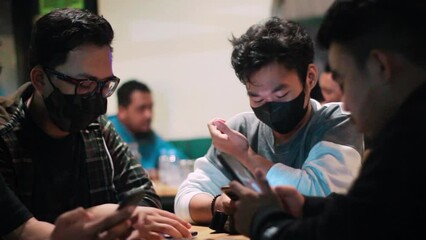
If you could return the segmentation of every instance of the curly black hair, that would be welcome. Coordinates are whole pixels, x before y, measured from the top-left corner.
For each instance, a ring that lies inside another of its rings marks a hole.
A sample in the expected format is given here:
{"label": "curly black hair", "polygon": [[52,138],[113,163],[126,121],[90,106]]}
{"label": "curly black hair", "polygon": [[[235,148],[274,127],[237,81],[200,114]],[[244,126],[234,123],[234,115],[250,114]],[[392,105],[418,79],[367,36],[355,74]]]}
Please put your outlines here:
{"label": "curly black hair", "polygon": [[314,57],[314,45],[311,38],[303,27],[295,22],[289,21],[276,17],[271,17],[265,21],[252,26],[242,35],[238,38],[232,36],[231,42],[233,46],[233,50],[231,60],[232,65],[239,80],[245,85],[249,82],[251,74],[268,64],[275,61],[283,65],[290,70],[296,70],[303,85],[305,85],[305,81],[308,67],[309,64],[313,63]]}

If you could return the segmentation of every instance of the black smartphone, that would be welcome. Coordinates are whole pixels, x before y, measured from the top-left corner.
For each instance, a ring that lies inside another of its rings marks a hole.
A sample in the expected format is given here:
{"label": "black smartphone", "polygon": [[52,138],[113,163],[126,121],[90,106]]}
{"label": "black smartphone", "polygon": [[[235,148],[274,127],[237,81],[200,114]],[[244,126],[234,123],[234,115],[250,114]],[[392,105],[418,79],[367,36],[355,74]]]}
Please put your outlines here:
{"label": "black smartphone", "polygon": [[134,189],[128,192],[119,203],[119,205],[118,210],[123,208],[127,206],[133,205],[137,206],[140,201],[142,200],[145,195],[145,189],[141,188],[137,188],[139,189]]}
{"label": "black smartphone", "polygon": [[225,194],[233,201],[237,201],[239,199],[237,195],[233,192],[231,190],[229,186],[223,186],[222,188],[221,186],[221,191]]}
{"label": "black smartphone", "polygon": [[224,158],[222,155],[218,154],[217,157],[219,160],[224,169],[224,170],[228,172],[232,178],[232,180],[235,180],[239,182],[245,186],[250,188],[256,191],[257,192],[261,192],[260,187],[258,186],[254,176],[253,175],[246,167],[237,160],[229,158]]}
{"label": "black smartphone", "polygon": [[[163,237],[166,239],[185,239],[183,238],[174,238],[171,236],[167,234],[163,234]],[[193,238],[197,236],[198,234],[198,232],[196,231],[191,231],[191,234]]]}

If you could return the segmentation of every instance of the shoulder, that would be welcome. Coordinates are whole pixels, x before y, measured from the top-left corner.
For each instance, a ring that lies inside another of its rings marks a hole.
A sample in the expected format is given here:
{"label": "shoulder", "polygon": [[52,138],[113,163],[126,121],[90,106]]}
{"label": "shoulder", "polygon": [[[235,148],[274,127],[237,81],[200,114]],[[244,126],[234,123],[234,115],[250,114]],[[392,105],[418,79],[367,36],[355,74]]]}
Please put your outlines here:
{"label": "shoulder", "polygon": [[361,133],[356,129],[356,127],[350,119],[350,113],[343,110],[341,103],[328,103],[321,106],[314,106],[314,113],[311,120],[309,124],[309,135],[312,139],[312,144],[321,141],[327,141],[338,144],[347,146],[351,146],[357,150],[358,152],[362,153],[363,149],[363,137]]}
{"label": "shoulder", "polygon": [[31,83],[25,83],[20,87],[12,94],[6,97],[0,97],[0,129],[4,128],[9,123],[13,120],[13,115],[17,114],[23,116],[24,112],[22,107],[23,101],[30,97],[34,90]]}
{"label": "shoulder", "polygon": [[338,125],[353,125],[350,120],[350,113],[343,110],[342,103],[332,102],[334,103],[329,103],[322,105],[315,101],[316,100],[311,100],[313,108],[313,113],[309,124],[311,127],[323,129],[332,128]]}
{"label": "shoulder", "polygon": [[346,111],[343,110],[343,106],[341,102],[335,102],[327,103],[323,105],[321,105],[317,102],[314,100],[310,102],[313,104],[314,110],[314,115],[315,115],[319,118],[325,120],[339,118],[348,118],[350,117],[350,113]]}

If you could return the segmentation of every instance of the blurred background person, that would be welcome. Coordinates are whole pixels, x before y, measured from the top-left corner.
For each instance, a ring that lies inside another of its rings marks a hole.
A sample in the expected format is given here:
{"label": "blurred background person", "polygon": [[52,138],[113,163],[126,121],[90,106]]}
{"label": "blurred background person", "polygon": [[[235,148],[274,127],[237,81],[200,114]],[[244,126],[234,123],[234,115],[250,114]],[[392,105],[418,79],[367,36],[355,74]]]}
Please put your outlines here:
{"label": "blurred background person", "polygon": [[153,106],[154,104],[151,91],[147,85],[137,80],[132,79],[126,82],[119,87],[117,91],[118,103],[118,113],[109,117],[114,126],[119,134],[130,147],[133,153],[140,161],[142,165],[148,172],[151,179],[158,180],[158,159],[163,151],[173,151],[179,159],[187,159],[186,155],[172,144],[166,141],[162,138],[151,128],[151,124],[153,117]]}
{"label": "blurred background person", "polygon": [[322,104],[330,102],[341,102],[342,100],[343,93],[342,88],[333,78],[331,70],[329,65],[328,62],[325,66],[324,71],[320,74],[319,83],[319,84],[323,98]]}

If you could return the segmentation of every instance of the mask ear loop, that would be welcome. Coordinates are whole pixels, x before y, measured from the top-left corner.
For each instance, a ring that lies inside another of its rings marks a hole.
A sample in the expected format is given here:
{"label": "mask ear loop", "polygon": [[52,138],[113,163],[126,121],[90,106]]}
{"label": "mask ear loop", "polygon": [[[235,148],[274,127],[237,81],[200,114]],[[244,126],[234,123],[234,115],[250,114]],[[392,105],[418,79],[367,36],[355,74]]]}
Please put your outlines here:
{"label": "mask ear loop", "polygon": [[44,68],[44,73],[45,73],[48,80],[51,85],[54,89],[55,90],[59,90],[53,83],[49,75],[45,69]]}
{"label": "mask ear loop", "polygon": [[[53,87],[54,91],[58,91],[60,94],[64,95],[60,89],[54,85],[48,73],[48,70],[44,69],[46,68],[43,68],[48,80],[52,87]],[[81,104],[81,100],[80,97],[76,97],[78,96],[77,93],[77,87],[79,86],[75,85],[74,84],[75,88],[74,94],[75,98],[74,96],[74,101],[72,102],[76,103]]]}
{"label": "mask ear loop", "polygon": [[[48,72],[50,71],[46,70],[46,68],[43,68],[44,72],[45,73],[48,80],[51,85],[55,91],[57,91],[62,94],[63,94],[61,90],[54,85],[52,81]],[[77,85],[75,85],[75,90],[74,92],[76,96],[77,94]]]}

